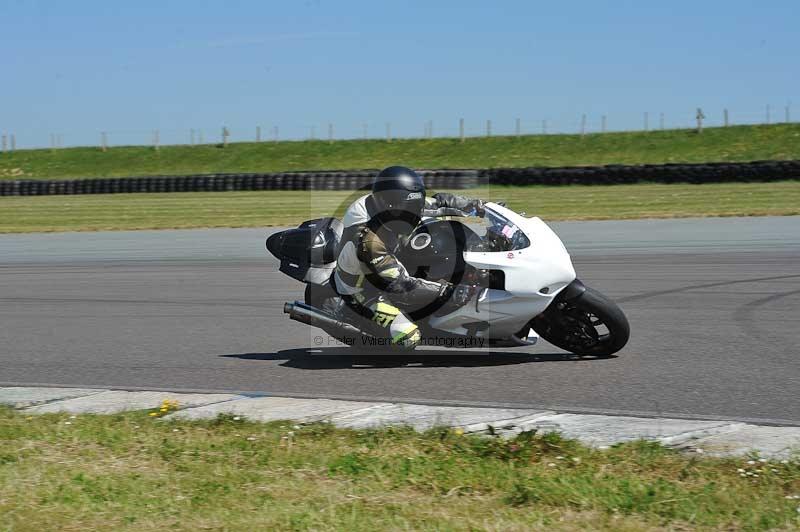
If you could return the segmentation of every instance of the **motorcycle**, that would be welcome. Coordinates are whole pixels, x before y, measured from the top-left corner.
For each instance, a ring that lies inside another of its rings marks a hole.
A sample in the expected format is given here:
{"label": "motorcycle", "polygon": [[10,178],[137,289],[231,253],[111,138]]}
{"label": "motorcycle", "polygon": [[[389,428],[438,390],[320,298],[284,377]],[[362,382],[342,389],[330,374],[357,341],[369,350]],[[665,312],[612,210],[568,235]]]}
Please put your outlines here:
{"label": "motorcycle", "polygon": [[[585,285],[577,278],[569,253],[555,232],[538,217],[527,217],[498,203],[486,203],[481,218],[466,218],[468,213],[446,208],[425,212],[421,223],[394,251],[412,276],[473,286],[474,296],[466,305],[456,309],[440,308],[432,304],[420,309],[411,309],[410,315],[420,328],[424,344],[451,347],[509,347],[534,346],[540,337],[560,348],[575,354],[601,357],[613,355],[626,345],[630,333],[628,320],[617,304],[599,292]],[[296,228],[272,234],[266,241],[266,247],[280,262],[280,271],[306,284],[304,300],[285,303],[284,311],[291,319],[320,328],[343,343],[353,346],[380,346],[379,337],[368,322],[348,309],[331,285],[330,279],[336,267],[336,256],[343,229],[343,223],[335,218],[321,218],[305,222]]]}

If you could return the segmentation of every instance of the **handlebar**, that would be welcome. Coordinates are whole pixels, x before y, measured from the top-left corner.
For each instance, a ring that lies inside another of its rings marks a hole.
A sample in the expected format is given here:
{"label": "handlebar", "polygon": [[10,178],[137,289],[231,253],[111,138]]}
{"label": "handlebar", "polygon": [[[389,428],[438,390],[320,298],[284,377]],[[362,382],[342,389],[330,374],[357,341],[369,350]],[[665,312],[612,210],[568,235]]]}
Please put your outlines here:
{"label": "handlebar", "polygon": [[422,216],[425,217],[436,218],[441,217],[452,216],[467,217],[473,214],[454,208],[442,207],[437,209],[424,209],[422,212]]}

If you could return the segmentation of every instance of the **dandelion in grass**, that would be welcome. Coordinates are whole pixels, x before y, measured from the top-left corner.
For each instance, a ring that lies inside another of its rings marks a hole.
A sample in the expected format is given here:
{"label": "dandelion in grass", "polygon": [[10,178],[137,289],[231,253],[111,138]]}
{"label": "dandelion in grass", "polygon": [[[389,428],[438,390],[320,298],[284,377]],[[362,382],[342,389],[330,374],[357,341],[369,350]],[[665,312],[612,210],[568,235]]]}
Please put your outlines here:
{"label": "dandelion in grass", "polygon": [[161,405],[158,409],[158,411],[149,413],[149,416],[154,417],[160,417],[166,415],[170,412],[178,409],[179,402],[177,401],[166,399],[162,401]]}

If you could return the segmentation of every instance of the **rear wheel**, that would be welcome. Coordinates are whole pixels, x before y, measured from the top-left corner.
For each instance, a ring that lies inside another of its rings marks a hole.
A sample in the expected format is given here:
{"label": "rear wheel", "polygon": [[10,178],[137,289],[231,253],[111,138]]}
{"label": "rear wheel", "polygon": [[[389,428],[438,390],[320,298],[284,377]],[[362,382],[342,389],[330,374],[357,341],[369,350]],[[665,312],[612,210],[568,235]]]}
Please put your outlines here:
{"label": "rear wheel", "polygon": [[304,302],[319,309],[323,307],[325,300],[333,296],[326,287],[309,283],[305,285]]}
{"label": "rear wheel", "polygon": [[[343,303],[329,285],[319,285],[308,283],[305,288],[304,299],[305,303],[361,328],[369,324],[358,323],[359,318],[342,307]],[[381,351],[393,349],[389,346],[385,346],[367,334],[361,335],[352,335],[337,329],[322,328],[328,335],[358,351]]]}
{"label": "rear wheel", "polygon": [[630,331],[628,320],[618,305],[598,291],[587,287],[585,292],[574,298],[566,301],[556,301],[543,313],[532,320],[530,326],[545,340],[558,347],[579,355],[609,356],[623,348],[629,339]]}

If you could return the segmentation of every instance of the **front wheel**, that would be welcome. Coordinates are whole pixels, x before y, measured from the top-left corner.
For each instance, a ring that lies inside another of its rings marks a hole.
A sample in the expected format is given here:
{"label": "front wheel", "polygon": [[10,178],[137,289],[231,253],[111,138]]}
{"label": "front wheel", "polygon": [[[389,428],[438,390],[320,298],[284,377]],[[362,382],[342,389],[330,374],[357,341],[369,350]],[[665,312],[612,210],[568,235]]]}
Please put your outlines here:
{"label": "front wheel", "polygon": [[530,326],[545,340],[560,348],[579,355],[608,356],[614,354],[625,346],[629,338],[630,330],[627,318],[617,304],[599,292],[588,287],[583,293],[572,299],[564,301],[556,301],[541,314],[532,320]]}

